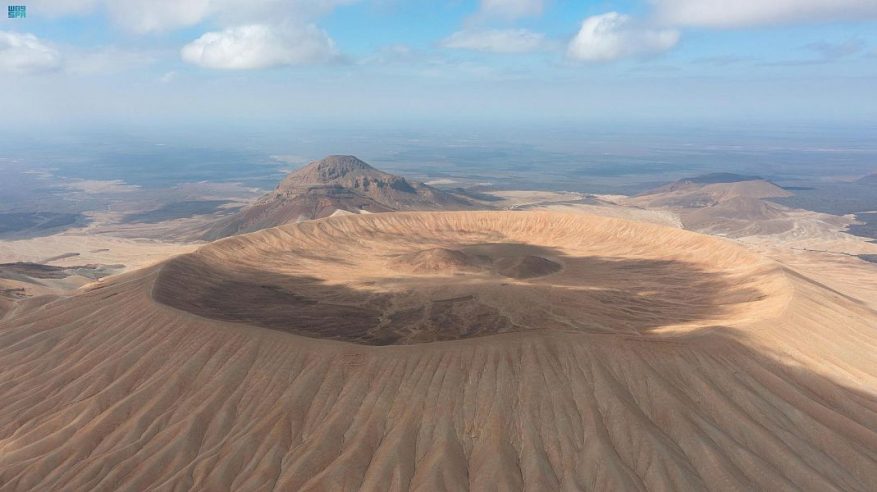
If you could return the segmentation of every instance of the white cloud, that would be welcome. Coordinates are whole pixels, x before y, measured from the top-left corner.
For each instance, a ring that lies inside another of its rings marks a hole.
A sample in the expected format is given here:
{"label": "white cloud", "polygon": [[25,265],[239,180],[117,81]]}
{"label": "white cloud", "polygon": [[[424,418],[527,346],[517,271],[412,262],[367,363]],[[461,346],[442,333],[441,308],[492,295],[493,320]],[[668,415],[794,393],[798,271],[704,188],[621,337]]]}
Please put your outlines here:
{"label": "white cloud", "polygon": [[484,15],[498,16],[510,18],[518,18],[522,17],[540,15],[544,8],[544,0],[481,0],[481,13]]}
{"label": "white cloud", "polygon": [[631,17],[614,12],[586,18],[577,34],[570,42],[567,49],[568,56],[573,59],[594,62],[615,60],[620,58],[656,54],[670,49],[678,43],[680,35],[678,31],[669,29],[655,29],[639,25]]}
{"label": "white cloud", "polygon": [[353,3],[359,0],[80,0],[32,0],[34,4],[31,9],[42,14],[58,16],[88,13],[102,9],[115,24],[135,33],[143,33],[164,31],[196,25],[207,20],[216,20],[220,26],[283,20],[295,20],[302,22],[324,14],[341,5]]}
{"label": "white cloud", "polygon": [[120,0],[106,0],[106,8],[114,22],[129,30],[139,33],[159,31],[195,25],[204,19],[210,11],[211,0],[156,0],[142,1]]}
{"label": "white cloud", "polygon": [[94,9],[97,3],[96,0],[29,0],[31,1],[21,3],[27,5],[29,13],[34,12],[51,16],[59,16],[73,14],[81,14],[86,13]]}
{"label": "white cloud", "polygon": [[325,32],[312,25],[286,25],[278,27],[261,24],[250,24],[207,33],[182,48],[181,56],[184,61],[207,68],[222,69],[258,69],[284,65],[294,65],[326,61],[338,56],[333,42]]}
{"label": "white cloud", "polygon": [[53,71],[59,69],[62,63],[62,56],[56,49],[42,41],[32,34],[27,34],[4,31],[0,31],[0,72],[8,72],[20,74],[27,74]]}
{"label": "white cloud", "polygon": [[692,0],[652,0],[656,8],[656,15],[659,20],[670,25],[727,28],[799,22],[819,22],[839,20],[856,20],[864,18],[877,18],[877,1],[872,0]]}
{"label": "white cloud", "polygon": [[[303,23],[327,14],[333,11],[337,7],[356,3],[362,0],[210,0],[210,15],[215,16],[222,25],[234,25],[248,23],[256,23],[270,21],[291,20]],[[131,0],[117,0],[126,2]]]}
{"label": "white cloud", "polygon": [[536,51],[546,48],[548,43],[544,35],[523,29],[506,29],[499,30],[458,31],[442,41],[441,46],[449,48],[501,53],[523,53]]}
{"label": "white cloud", "polygon": [[96,10],[103,10],[113,23],[133,32],[142,33],[166,30],[194,25],[203,20],[218,3],[225,3],[226,0],[149,0],[32,0],[28,3],[30,11],[49,16],[79,15],[92,13]]}

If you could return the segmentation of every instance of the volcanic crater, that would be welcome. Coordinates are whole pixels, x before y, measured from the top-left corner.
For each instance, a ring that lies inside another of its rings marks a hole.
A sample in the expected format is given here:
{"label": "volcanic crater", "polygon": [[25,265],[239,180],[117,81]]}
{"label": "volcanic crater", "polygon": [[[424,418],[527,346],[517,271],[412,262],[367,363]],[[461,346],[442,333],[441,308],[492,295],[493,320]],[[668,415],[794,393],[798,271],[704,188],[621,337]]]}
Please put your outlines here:
{"label": "volcanic crater", "polygon": [[662,235],[631,233],[626,222],[573,216],[515,212],[408,213],[332,219],[291,225],[224,240],[164,264],[152,291],[158,302],[207,318],[247,324],[304,336],[370,345],[409,345],[519,332],[550,331],[652,335],[729,324],[737,318],[774,310],[784,279],[774,266],[730,243],[683,232]]}
{"label": "volcanic crater", "polygon": [[535,212],[456,212],[452,213],[397,213],[337,217],[265,230],[212,243],[191,254],[109,279],[66,298],[49,299],[0,319],[0,489],[23,490],[831,490],[870,491],[877,482],[876,313],[861,302],[733,242],[671,228],[592,216]]}

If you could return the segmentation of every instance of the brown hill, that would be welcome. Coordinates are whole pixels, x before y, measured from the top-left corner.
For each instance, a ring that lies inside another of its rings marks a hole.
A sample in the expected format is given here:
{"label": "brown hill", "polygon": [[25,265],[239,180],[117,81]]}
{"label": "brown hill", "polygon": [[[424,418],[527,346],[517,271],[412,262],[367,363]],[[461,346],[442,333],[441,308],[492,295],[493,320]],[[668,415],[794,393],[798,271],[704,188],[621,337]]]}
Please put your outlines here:
{"label": "brown hill", "polygon": [[[0,322],[0,488],[7,490],[832,490],[868,491],[877,483],[877,315],[862,304],[730,242],[680,230],[585,215],[527,212],[434,212],[347,216],[289,225],[223,240],[146,270],[130,273],[74,296],[49,302]],[[466,270],[472,257],[511,258],[540,276],[510,279],[491,268]],[[396,261],[403,257],[439,266],[434,273],[397,271]]]}
{"label": "brown hill", "polygon": [[693,178],[683,179],[641,194],[637,197],[637,201],[655,207],[697,208],[714,206],[730,200],[741,199],[751,200],[783,197],[790,196],[789,192],[771,182],[758,177],[741,176],[727,173],[719,173]]}
{"label": "brown hill", "polygon": [[328,217],[339,211],[378,213],[401,210],[462,210],[478,208],[471,200],[387,173],[378,170],[353,156],[333,155],[311,163],[287,176],[272,192],[262,197],[254,204],[212,225],[202,234],[202,239],[211,240],[232,235],[250,232],[289,223]]}
{"label": "brown hill", "polygon": [[696,178],[684,179],[631,198],[625,204],[652,209],[670,209],[679,216],[685,228],[706,233],[738,237],[767,234],[780,234],[794,230],[797,226],[792,209],[770,201],[768,199],[791,196],[791,193],[771,182],[758,177],[742,176],[726,173],[717,173]]}

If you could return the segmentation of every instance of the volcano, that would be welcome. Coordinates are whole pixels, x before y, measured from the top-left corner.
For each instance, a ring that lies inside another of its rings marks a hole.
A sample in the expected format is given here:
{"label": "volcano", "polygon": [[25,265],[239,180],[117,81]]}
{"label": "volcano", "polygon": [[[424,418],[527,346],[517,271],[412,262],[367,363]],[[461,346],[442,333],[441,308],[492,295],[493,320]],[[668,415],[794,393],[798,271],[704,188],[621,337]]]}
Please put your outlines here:
{"label": "volcano", "polygon": [[550,212],[408,212],[336,217],[292,224],[220,240],[152,267],[119,276],[67,297],[50,300],[0,320],[0,484],[6,490],[756,490],[870,490],[877,481],[877,314],[863,304],[730,241],[666,227],[587,215]]}

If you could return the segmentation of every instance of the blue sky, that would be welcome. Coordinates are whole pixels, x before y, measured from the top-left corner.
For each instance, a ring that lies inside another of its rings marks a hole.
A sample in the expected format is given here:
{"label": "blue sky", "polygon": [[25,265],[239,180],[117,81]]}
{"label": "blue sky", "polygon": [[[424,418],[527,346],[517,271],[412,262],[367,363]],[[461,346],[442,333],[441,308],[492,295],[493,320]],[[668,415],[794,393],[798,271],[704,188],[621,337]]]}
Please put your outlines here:
{"label": "blue sky", "polygon": [[111,125],[135,122],[163,125],[234,121],[268,125],[291,121],[338,122],[511,122],[772,121],[781,122],[814,121],[849,124],[877,123],[877,0],[653,0],[631,1],[501,0],[462,1],[383,0],[16,0],[29,9],[27,19],[6,19],[0,25],[0,89],[3,93],[0,126],[48,126]]}

